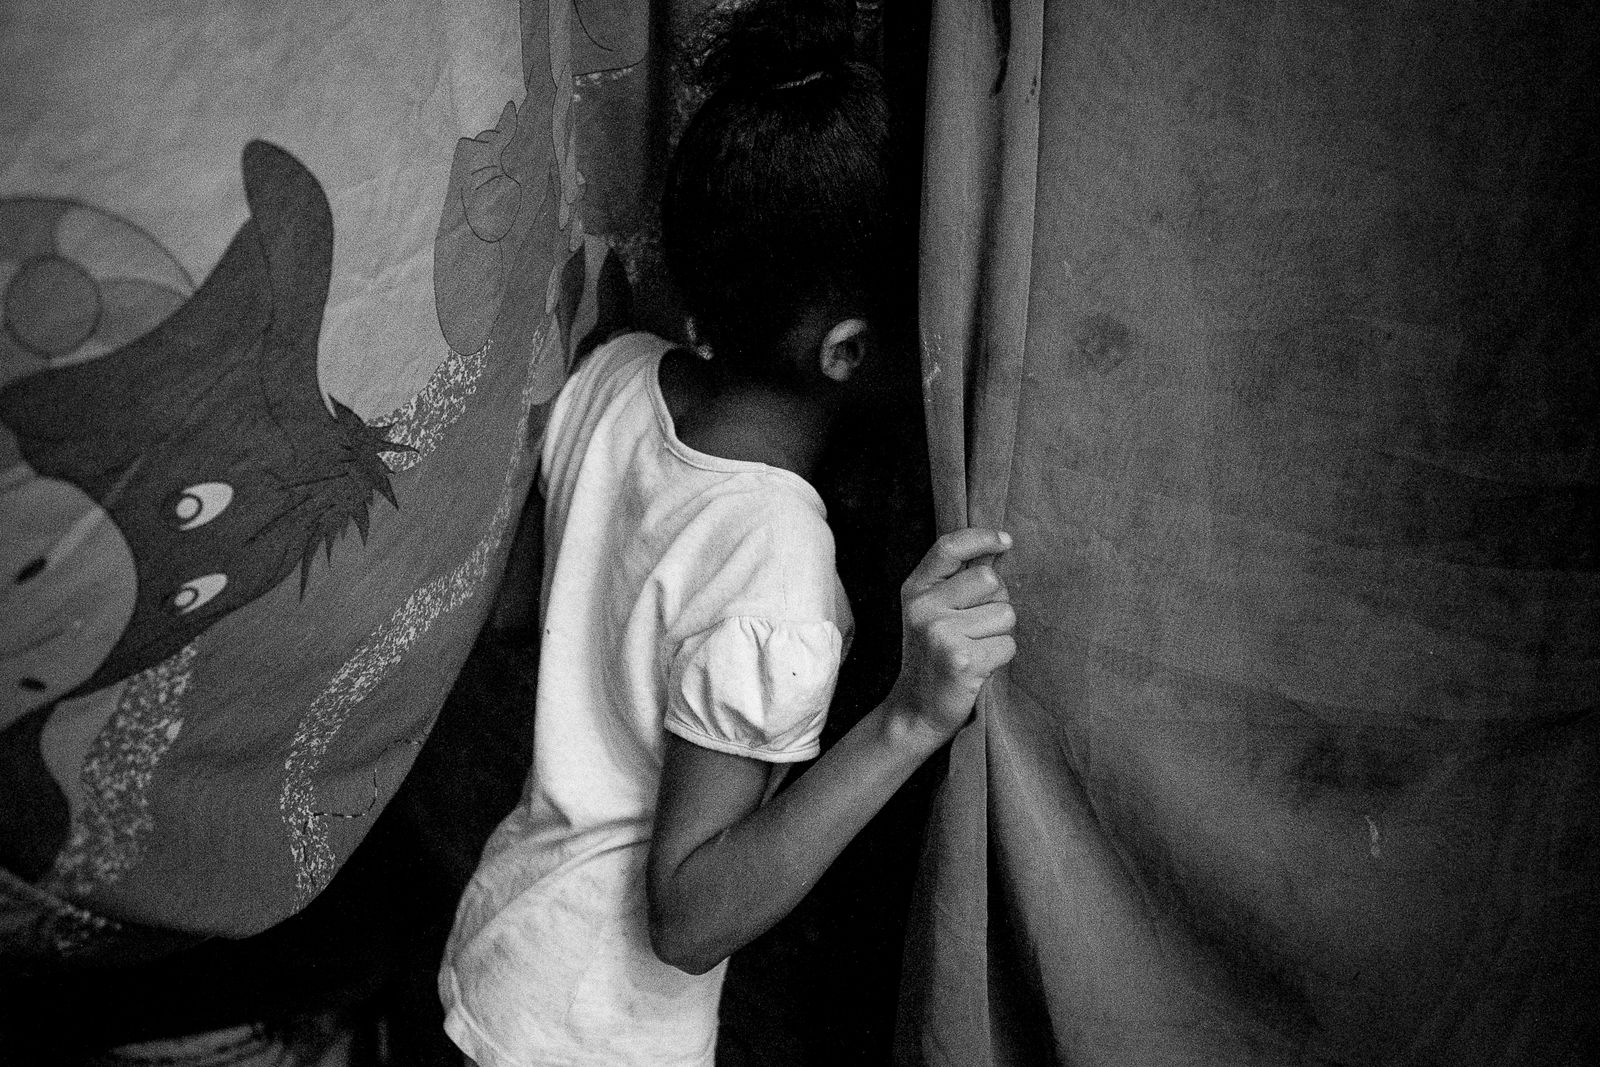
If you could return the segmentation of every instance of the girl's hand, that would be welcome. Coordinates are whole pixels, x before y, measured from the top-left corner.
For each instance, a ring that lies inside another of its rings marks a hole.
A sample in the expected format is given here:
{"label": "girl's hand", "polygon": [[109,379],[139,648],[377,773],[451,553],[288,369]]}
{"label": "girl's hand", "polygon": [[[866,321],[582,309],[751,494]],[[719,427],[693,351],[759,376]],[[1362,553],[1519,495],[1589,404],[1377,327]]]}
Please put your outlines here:
{"label": "girl's hand", "polygon": [[983,680],[1014,656],[1014,612],[989,559],[1011,547],[1009,535],[986,529],[966,529],[941,537],[903,585],[904,655],[900,676],[888,699],[861,719],[793,783],[768,800],[771,764],[699,747],[673,734],[664,738],[664,762],[646,873],[651,943],[659,958],[690,973],[703,974],[790,912],[840,852],[928,757],[967,721]]}
{"label": "girl's hand", "polygon": [[941,741],[956,733],[970,718],[979,688],[995,670],[1009,662],[1017,652],[1013,636],[1016,618],[1004,584],[990,560],[1011,547],[1010,534],[985,528],[964,528],[940,537],[902,586],[903,626],[902,668],[889,700],[921,726],[935,731]]}

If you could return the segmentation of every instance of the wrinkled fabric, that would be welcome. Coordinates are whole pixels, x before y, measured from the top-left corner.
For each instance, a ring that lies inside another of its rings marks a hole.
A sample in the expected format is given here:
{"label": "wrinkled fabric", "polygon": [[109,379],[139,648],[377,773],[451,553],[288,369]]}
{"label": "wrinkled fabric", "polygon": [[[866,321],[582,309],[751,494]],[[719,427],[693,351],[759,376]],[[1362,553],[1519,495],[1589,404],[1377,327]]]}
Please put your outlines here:
{"label": "wrinkled fabric", "polygon": [[1174,5],[1084,2],[969,4],[936,2],[930,68],[922,291],[924,376],[940,522],[1003,526],[1017,541],[1001,565],[1019,614],[1017,659],[983,694],[979,723],[957,738],[929,828],[902,992],[899,1059],[924,1064],[1579,1064],[1595,1046],[1600,650],[1597,234],[1597,17],[1588,5]]}
{"label": "wrinkled fabric", "polygon": [[815,758],[843,653],[843,633],[835,622],[824,620],[776,620],[745,615],[724,620],[684,643],[673,663],[665,729],[694,743],[721,752],[779,762],[798,762]]}
{"label": "wrinkled fabric", "polygon": [[530,444],[574,358],[630,318],[661,318],[664,302],[652,258],[653,154],[666,139],[678,90],[651,47],[652,25],[670,31],[694,5],[486,0],[371,5],[280,0],[247,4],[5,4],[0,21],[0,523],[0,859],[9,886],[0,905],[1,954],[39,966],[139,958],[184,940],[254,934],[305,908],[332,880],[404,778],[489,608],[535,466]]}
{"label": "wrinkled fabric", "polygon": [[670,343],[646,333],[628,333],[599,347],[564,387],[551,411],[539,464],[546,508],[538,683],[533,706],[534,758],[521,801],[492,834],[457,910],[438,985],[451,1038],[479,1064],[710,1064],[715,1047],[718,1001],[726,965],[693,975],[659,959],[652,943],[645,881],[668,731],[707,748],[783,765],[814,755],[839,669],[842,630],[850,629],[850,610],[836,572],[834,540],[817,490],[791,470],[700,453],[678,438],[657,376]]}

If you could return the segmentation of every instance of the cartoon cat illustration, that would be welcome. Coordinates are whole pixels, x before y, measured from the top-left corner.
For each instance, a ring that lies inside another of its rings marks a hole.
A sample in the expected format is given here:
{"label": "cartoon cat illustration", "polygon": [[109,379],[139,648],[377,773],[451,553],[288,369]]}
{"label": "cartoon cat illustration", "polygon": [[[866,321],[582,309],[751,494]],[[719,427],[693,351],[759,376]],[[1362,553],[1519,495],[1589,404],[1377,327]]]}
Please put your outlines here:
{"label": "cartoon cat illustration", "polygon": [[[217,621],[280,584],[299,566],[302,593],[318,546],[327,552],[352,523],[365,541],[376,493],[398,507],[383,454],[405,450],[336,399],[325,400],[317,379],[318,341],[330,280],[334,228],[327,198],[308,168],[278,146],[254,140],[243,151],[242,172],[250,214],[208,278],[186,302],[147,333],[99,358],[35,372],[0,388],[0,420],[11,432],[20,455],[46,485],[66,483],[82,493],[114,526],[132,559],[136,587],[125,627],[91,673],[67,693],[28,674],[16,684],[56,697],[0,726],[0,807],[26,803],[31,817],[0,831],[0,861],[27,877],[39,874],[66,833],[66,805],[38,754],[40,731],[59,701],[95,691],[168,659]],[[33,558],[17,561],[4,579],[16,594],[52,581],[70,590],[79,554],[42,547]],[[43,611],[22,628],[59,629],[63,620]],[[25,633],[21,648],[49,638]],[[40,703],[19,692],[21,709]],[[63,525],[60,539],[85,523]]]}
{"label": "cartoon cat illustration", "polygon": [[[132,616],[116,645],[76,693],[98,689],[169,657],[216,621],[273,588],[301,564],[302,588],[319,544],[327,551],[351,522],[365,538],[374,493],[395,502],[383,453],[403,450],[337,400],[325,402],[317,380],[317,343],[329,283],[333,234],[329,205],[316,179],[292,155],[258,140],[244,150],[242,169],[251,214],[210,276],[190,300],[149,333],[97,360],[33,374],[0,390],[0,420],[13,432],[22,455],[38,474],[77,485],[109,514],[133,551],[138,592]],[[13,580],[38,578],[40,565],[32,562]]]}

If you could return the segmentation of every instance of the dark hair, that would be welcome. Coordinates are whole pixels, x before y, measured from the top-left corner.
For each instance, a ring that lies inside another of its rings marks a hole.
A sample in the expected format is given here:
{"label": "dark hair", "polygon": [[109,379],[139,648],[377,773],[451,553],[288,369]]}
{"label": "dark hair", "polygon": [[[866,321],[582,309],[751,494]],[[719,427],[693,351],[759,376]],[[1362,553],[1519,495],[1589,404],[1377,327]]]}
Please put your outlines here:
{"label": "dark hair", "polygon": [[848,313],[873,317],[888,311],[912,280],[914,198],[902,184],[904,163],[878,71],[852,58],[853,44],[844,3],[778,3],[758,1],[714,10],[701,25],[691,78],[710,94],[683,132],[669,166],[662,206],[663,244],[667,266],[699,334],[724,359],[750,373],[763,371],[753,360],[771,351],[807,306],[829,301]]}

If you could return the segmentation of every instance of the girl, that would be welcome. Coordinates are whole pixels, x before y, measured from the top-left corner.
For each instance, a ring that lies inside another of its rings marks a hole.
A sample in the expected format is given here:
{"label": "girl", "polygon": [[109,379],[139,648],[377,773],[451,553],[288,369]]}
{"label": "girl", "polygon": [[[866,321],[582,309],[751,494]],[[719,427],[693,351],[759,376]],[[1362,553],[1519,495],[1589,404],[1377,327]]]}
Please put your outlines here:
{"label": "girl", "polygon": [[790,911],[852,838],[918,766],[968,721],[979,685],[1014,654],[1014,615],[989,560],[1011,545],[1005,533],[969,528],[941,537],[903,585],[903,666],[891,693],[786,790],[775,792],[787,764],[814,758],[851,624],[821,499],[809,482],[835,425],[879,401],[896,374],[882,332],[900,305],[912,248],[906,196],[893,183],[895,148],[878,74],[848,59],[842,20],[807,13],[805,26],[758,3],[737,9],[702,68],[719,86],[686,129],[670,166],[663,204],[664,250],[689,316],[692,353],[645,334],[628,334],[597,349],[562,390],[545,431],[540,479],[546,503],[546,555],[533,765],[522,802],[495,831],[460,906],[440,980],[450,1036],[479,1064],[711,1064],[724,960]]}

